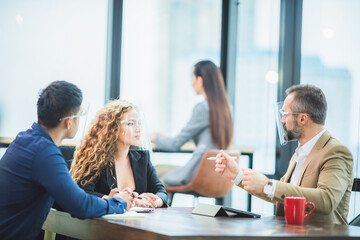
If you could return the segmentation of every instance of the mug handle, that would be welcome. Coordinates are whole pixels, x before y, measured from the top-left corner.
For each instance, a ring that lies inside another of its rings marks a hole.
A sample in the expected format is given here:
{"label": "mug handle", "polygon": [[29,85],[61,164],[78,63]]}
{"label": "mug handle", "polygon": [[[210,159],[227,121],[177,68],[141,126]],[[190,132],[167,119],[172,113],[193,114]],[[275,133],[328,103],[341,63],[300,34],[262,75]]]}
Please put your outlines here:
{"label": "mug handle", "polygon": [[305,218],[303,219],[305,219],[314,211],[315,207],[314,203],[312,202],[306,202],[305,207],[305,209],[308,205],[312,205],[312,209],[306,214],[305,213]]}

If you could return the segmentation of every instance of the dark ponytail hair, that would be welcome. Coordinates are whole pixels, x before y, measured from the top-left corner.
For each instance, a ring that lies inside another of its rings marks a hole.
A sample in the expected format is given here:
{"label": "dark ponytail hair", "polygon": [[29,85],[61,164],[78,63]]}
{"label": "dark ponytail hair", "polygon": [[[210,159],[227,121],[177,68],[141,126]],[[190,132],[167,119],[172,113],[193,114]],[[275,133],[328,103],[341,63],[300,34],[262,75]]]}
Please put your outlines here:
{"label": "dark ponytail hair", "polygon": [[220,69],[212,62],[208,60],[204,60],[199,62],[195,64],[194,69],[194,75],[197,77],[202,77],[203,81],[203,85],[207,98],[209,106],[210,124],[210,131],[213,143],[220,149],[227,149],[232,142],[233,138],[233,122],[228,99],[226,93],[223,77]]}

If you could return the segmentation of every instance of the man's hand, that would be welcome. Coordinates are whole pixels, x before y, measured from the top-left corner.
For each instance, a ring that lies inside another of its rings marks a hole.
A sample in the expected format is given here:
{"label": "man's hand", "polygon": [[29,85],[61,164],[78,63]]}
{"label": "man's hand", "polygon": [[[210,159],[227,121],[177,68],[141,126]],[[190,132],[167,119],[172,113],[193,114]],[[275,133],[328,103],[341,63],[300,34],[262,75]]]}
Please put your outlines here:
{"label": "man's hand", "polygon": [[234,180],[238,174],[239,173],[239,169],[236,161],[230,156],[226,153],[221,150],[219,154],[217,154],[216,159],[215,171],[219,173],[219,174],[228,178],[232,180]]}
{"label": "man's hand", "polygon": [[265,185],[269,182],[269,180],[266,176],[261,173],[258,172],[251,169],[243,169],[242,185],[243,185],[245,190],[249,192],[251,194],[259,194],[263,193],[263,189]]}
{"label": "man's hand", "polygon": [[103,195],[102,198],[105,199],[112,198],[120,191],[116,188],[113,189],[112,188],[109,194],[110,195]]}
{"label": "man's hand", "polygon": [[134,198],[137,198],[139,193],[133,192],[133,190],[128,187],[127,187],[122,190],[123,191],[119,191],[116,189],[112,189],[109,194],[109,197],[118,197],[122,199],[127,202],[127,210],[128,210],[132,207]]}

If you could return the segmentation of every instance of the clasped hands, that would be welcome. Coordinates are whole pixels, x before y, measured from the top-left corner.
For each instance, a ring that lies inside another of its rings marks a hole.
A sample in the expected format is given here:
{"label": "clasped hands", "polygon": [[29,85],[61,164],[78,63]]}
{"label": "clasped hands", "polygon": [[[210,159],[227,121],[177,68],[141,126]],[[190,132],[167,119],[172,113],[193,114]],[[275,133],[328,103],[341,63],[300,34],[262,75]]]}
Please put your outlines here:
{"label": "clasped hands", "polygon": [[270,180],[263,174],[258,172],[251,169],[239,169],[239,168],[235,160],[228,155],[228,154],[221,150],[219,154],[217,154],[216,159],[215,171],[219,173],[219,174],[232,180],[236,180],[235,179],[239,173],[239,171],[243,171],[243,174],[241,183],[244,189],[251,194],[263,194],[263,188]]}
{"label": "clasped hands", "polygon": [[128,187],[127,187],[120,191],[116,188],[111,190],[109,194],[110,195],[104,195],[103,198],[107,198],[118,197],[126,201],[127,203],[127,210],[128,210],[132,207],[146,207],[153,208],[160,207],[162,206],[158,206],[162,203],[162,201],[159,197],[154,194],[150,193],[143,193],[139,195],[139,194]]}

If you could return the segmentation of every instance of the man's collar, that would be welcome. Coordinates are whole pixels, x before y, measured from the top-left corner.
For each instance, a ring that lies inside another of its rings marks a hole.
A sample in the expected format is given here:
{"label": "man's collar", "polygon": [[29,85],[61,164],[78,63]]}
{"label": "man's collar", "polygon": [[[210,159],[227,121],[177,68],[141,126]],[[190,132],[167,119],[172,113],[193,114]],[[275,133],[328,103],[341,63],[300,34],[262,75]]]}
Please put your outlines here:
{"label": "man's collar", "polygon": [[303,152],[307,155],[308,155],[316,143],[326,130],[325,127],[324,129],[303,145],[302,147],[300,144],[296,150],[296,153],[299,154],[299,151]]}
{"label": "man's collar", "polygon": [[47,131],[39,124],[34,122],[31,127],[31,128],[39,133],[43,136],[47,138],[53,142],[52,138],[51,137]]}

